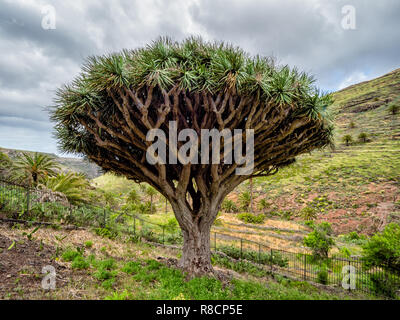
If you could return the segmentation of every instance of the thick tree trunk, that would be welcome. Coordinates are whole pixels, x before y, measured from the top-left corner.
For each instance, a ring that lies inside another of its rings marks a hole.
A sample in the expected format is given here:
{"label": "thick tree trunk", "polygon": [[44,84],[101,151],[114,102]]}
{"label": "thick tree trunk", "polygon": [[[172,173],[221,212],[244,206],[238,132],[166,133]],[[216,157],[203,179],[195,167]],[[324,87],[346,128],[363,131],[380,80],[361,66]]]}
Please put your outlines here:
{"label": "thick tree trunk", "polygon": [[176,217],[178,221],[183,234],[183,241],[182,256],[179,262],[179,267],[185,272],[187,272],[190,278],[198,276],[213,275],[214,271],[211,263],[210,240],[210,233],[211,227],[216,217],[218,210],[216,205],[212,205],[210,200],[200,211],[194,212],[189,208],[187,203],[183,201],[177,202],[172,202],[170,201]]}
{"label": "thick tree trunk", "polygon": [[192,229],[186,230],[182,230],[183,234],[184,242],[182,252],[182,256],[179,265],[183,271],[187,272],[190,277],[197,276],[208,275],[213,273],[213,268],[211,264],[210,239],[210,226],[207,226],[201,229],[196,227]]}

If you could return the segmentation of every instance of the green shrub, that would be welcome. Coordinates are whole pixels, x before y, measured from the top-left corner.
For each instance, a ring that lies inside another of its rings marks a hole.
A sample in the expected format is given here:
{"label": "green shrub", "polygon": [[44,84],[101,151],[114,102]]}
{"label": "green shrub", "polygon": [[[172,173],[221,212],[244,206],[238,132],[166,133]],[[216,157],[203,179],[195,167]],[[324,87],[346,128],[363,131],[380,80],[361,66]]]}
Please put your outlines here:
{"label": "green shrub", "polygon": [[93,246],[93,242],[91,241],[86,241],[84,244],[85,247],[87,248],[91,248]]}
{"label": "green shrub", "polygon": [[328,284],[328,269],[326,265],[323,265],[320,269],[317,274],[317,279],[318,283],[320,283],[326,285]]}
{"label": "green shrub", "polygon": [[127,262],[122,269],[122,271],[129,274],[133,274],[137,273],[141,270],[142,266],[140,262],[134,261],[129,261],[131,262]]}
{"label": "green shrub", "polygon": [[65,261],[71,262],[72,261],[76,258],[83,255],[82,254],[82,253],[76,250],[71,249],[67,249],[63,252],[62,257],[62,259]]}
{"label": "green shrub", "polygon": [[111,270],[115,269],[116,268],[116,264],[114,259],[105,259],[107,260],[97,261],[95,264],[98,269]]}
{"label": "green shrub", "polygon": [[378,272],[380,273],[377,273],[371,274],[369,278],[370,282],[370,289],[377,295],[382,295],[392,299],[395,299],[397,296],[397,291],[400,289],[398,281],[396,284],[395,277],[393,276],[387,274],[389,273]]}
{"label": "green shrub", "polygon": [[95,232],[97,235],[105,238],[114,239],[118,236],[118,232],[112,230],[108,227],[104,227],[106,228],[97,228],[96,227]]}
{"label": "green shrub", "polygon": [[239,200],[241,209],[244,210],[248,210],[250,205],[251,199],[251,197],[250,192],[246,191],[245,191],[239,195]]}
{"label": "green shrub", "polygon": [[242,214],[238,214],[238,218],[246,223],[261,224],[265,221],[265,216],[264,214],[260,214],[256,215],[251,213],[240,213]]}
{"label": "green shrub", "polygon": [[332,232],[332,229],[330,224],[326,222],[314,226],[314,230],[305,237],[303,241],[304,245],[310,248],[313,252],[314,257],[324,259],[328,257],[329,250],[332,248],[335,242],[331,236]]}
{"label": "green shrub", "polygon": [[233,213],[238,212],[238,209],[236,205],[232,200],[226,199],[225,199],[222,204],[221,206],[222,210],[229,213]]}
{"label": "green shrub", "polygon": [[118,293],[119,292],[115,292],[110,295],[106,297],[105,296],[105,300],[128,300],[130,299],[132,295],[126,290],[123,291]]}
{"label": "green shrub", "polygon": [[302,208],[300,212],[300,216],[305,220],[307,221],[311,221],[317,218],[317,212],[315,208],[307,206],[307,207]]}
{"label": "green shrub", "polygon": [[116,276],[117,272],[115,271],[111,271],[101,268],[95,272],[93,276],[98,280],[102,281],[114,278]]}
{"label": "green shrub", "polygon": [[72,268],[75,269],[85,269],[89,268],[90,264],[89,262],[85,260],[82,256],[76,256],[71,265]]}
{"label": "green shrub", "polygon": [[400,270],[400,225],[396,223],[389,223],[382,232],[376,234],[372,237],[369,240],[363,247],[363,260],[366,262],[367,266],[383,266],[389,270]]}
{"label": "green shrub", "polygon": [[115,282],[115,278],[111,278],[109,279],[108,279],[102,282],[101,286],[105,289],[108,290],[112,289]]}

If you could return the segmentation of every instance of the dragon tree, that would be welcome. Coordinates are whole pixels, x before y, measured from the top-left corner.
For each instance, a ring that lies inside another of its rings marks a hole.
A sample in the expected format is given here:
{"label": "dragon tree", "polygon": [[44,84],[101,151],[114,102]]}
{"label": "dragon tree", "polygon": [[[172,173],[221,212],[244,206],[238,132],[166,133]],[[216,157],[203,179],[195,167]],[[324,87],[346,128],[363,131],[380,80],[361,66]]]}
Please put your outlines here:
{"label": "dragon tree", "polygon": [[[331,145],[333,127],[328,110],[332,102],[331,95],[322,93],[315,87],[313,77],[294,68],[276,65],[273,59],[259,56],[251,56],[239,48],[228,44],[206,42],[199,38],[190,38],[178,43],[166,38],[161,38],[142,48],[88,58],[82,68],[82,72],[71,82],[58,90],[54,105],[51,109],[51,118],[55,123],[55,133],[62,151],[85,156],[105,170],[124,176],[137,182],[146,182],[159,191],[170,203],[183,234],[184,243],[180,267],[190,275],[195,276],[213,273],[210,256],[210,230],[223,200],[238,185],[249,178],[272,175],[281,168],[294,162],[298,155]],[[230,156],[224,152],[225,144],[230,138],[220,135],[219,150],[210,152],[212,146],[210,135],[205,142],[202,133],[205,129],[228,133],[239,129],[246,133],[241,138],[244,146],[249,144],[248,138],[251,131],[253,136],[252,170],[239,174],[237,170],[244,162],[223,161]],[[198,137],[197,143],[202,145],[201,150],[196,148],[189,161],[172,161],[180,158],[178,149],[188,142],[171,136],[171,125],[179,133],[186,129],[194,130]],[[169,151],[166,161],[149,161],[148,151],[156,139],[149,139],[149,133],[156,129],[164,131],[166,137],[159,136],[157,141],[165,143]],[[220,161],[202,161],[208,157],[214,157],[216,152]],[[204,150],[204,144],[210,150]]]}

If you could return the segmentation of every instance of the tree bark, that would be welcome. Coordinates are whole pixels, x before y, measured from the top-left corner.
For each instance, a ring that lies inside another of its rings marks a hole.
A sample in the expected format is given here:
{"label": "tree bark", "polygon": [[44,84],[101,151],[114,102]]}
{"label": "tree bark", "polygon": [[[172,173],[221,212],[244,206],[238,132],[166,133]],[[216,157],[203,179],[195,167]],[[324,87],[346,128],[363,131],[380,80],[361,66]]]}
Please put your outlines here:
{"label": "tree bark", "polygon": [[187,204],[180,200],[180,204],[172,202],[171,203],[174,213],[181,228],[183,236],[183,241],[182,256],[178,264],[179,268],[188,274],[189,278],[214,274],[214,270],[211,263],[210,231],[218,211],[216,206],[211,206],[207,205],[195,213]]}
{"label": "tree bark", "polygon": [[202,228],[195,228],[187,230],[182,230],[183,234],[184,242],[182,251],[182,255],[181,259],[179,263],[179,267],[191,277],[207,275],[214,273],[214,271],[211,263],[210,240],[210,226]]}

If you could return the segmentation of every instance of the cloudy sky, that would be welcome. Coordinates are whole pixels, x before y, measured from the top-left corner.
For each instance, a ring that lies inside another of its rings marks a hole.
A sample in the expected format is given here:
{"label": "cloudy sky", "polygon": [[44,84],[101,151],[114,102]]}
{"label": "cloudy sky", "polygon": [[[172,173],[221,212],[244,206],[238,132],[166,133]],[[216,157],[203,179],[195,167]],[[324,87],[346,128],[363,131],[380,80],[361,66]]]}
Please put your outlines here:
{"label": "cloudy sky", "polygon": [[352,84],[379,76],[400,67],[400,0],[394,0],[165,0],[113,0],[52,1],[30,0],[0,0],[0,146],[5,147],[58,153],[56,141],[52,137],[52,125],[44,108],[52,103],[55,89],[64,83],[70,82],[78,72],[83,61],[87,56],[142,46],[161,35],[167,35],[177,40],[193,35],[199,35],[208,40],[225,40],[240,46],[252,54],[272,55],[282,64],[294,65],[315,75],[318,86],[327,91],[334,91]]}

